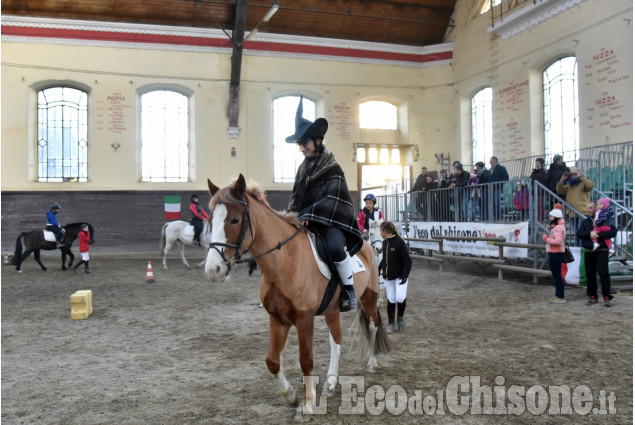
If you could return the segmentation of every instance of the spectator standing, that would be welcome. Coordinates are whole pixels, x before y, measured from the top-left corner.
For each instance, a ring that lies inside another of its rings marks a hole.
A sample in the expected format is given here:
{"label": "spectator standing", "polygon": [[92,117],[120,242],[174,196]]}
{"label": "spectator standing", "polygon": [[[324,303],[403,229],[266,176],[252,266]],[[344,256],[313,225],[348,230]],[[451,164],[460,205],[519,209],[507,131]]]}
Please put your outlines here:
{"label": "spectator standing", "polygon": [[477,204],[480,202],[481,196],[481,189],[476,187],[479,183],[478,171],[476,168],[470,173],[468,181],[468,185],[471,189],[469,192],[471,207],[471,221],[475,221],[476,219]]}
{"label": "spectator standing", "polygon": [[594,222],[597,208],[595,203],[589,202],[587,205],[587,217],[583,220],[577,232],[577,236],[581,242],[584,249],[585,270],[587,281],[587,294],[589,298],[586,304],[590,306],[598,303],[597,282],[597,275],[600,275],[601,289],[605,307],[611,307],[613,303],[613,297],[611,294],[611,284],[609,270],[609,253],[607,248],[601,247],[594,251],[592,238],[609,239],[615,237],[617,233],[616,227],[612,224],[609,231],[599,232],[596,231]]}
{"label": "spectator standing", "polygon": [[581,222],[579,214],[583,215],[586,211],[586,207],[590,200],[590,193],[594,187],[594,183],[584,176],[579,168],[572,168],[570,173],[564,173],[561,178],[556,187],[557,194],[563,197],[567,203],[571,205],[575,210],[568,209],[568,214],[570,221],[570,227],[576,235],[575,240],[576,246],[580,246],[580,242],[577,236],[577,231]]}
{"label": "spectator standing", "polygon": [[494,219],[496,221],[501,219],[501,204],[500,197],[501,199],[502,186],[501,182],[509,181],[509,176],[505,167],[498,162],[498,158],[493,155],[490,159],[490,168],[489,173],[490,175],[489,182],[494,184],[492,188]]}
{"label": "spectator standing", "polygon": [[535,198],[536,205],[537,217],[536,217],[539,222],[543,222],[545,210],[544,195],[544,191],[541,187],[537,191],[534,187],[534,182],[538,182],[544,186],[548,186],[547,179],[547,173],[544,167],[544,158],[537,158],[535,161],[535,167],[532,171],[530,178],[531,185],[530,189],[537,194]]}
{"label": "spectator standing", "polygon": [[405,241],[398,235],[395,227],[392,222],[383,222],[380,226],[381,235],[384,239],[382,243],[382,259],[379,266],[379,273],[384,277],[387,297],[387,312],[389,323],[387,329],[388,334],[394,332],[394,324],[395,306],[397,306],[397,313],[398,331],[405,331],[404,313],[406,306],[406,301],[408,278],[411,269],[412,263]]}
{"label": "spectator standing", "polygon": [[564,257],[566,231],[562,211],[558,209],[554,209],[549,213],[550,227],[550,234],[541,236],[546,243],[546,248],[548,255],[549,265],[555,284],[555,296],[548,301],[554,304],[561,304],[566,303],[564,291],[564,280],[562,274],[562,261]]}
{"label": "spectator standing", "polygon": [[438,210],[438,215],[437,220],[444,222],[450,220],[450,192],[449,188],[451,183],[451,178],[448,174],[448,172],[445,168],[440,171],[440,177],[438,183],[438,188],[441,189],[437,192]]}
{"label": "spectator standing", "polygon": [[547,186],[549,190],[555,194],[557,194],[557,186],[561,179],[564,173],[569,173],[570,169],[566,165],[563,160],[562,155],[555,155],[547,173]]}
{"label": "spectator standing", "polygon": [[426,167],[422,167],[420,175],[417,178],[410,192],[414,192],[423,191],[426,185],[426,181],[427,169]]}
{"label": "spectator standing", "polygon": [[464,171],[462,166],[459,162],[455,169],[454,175],[452,176],[449,188],[454,189],[453,194],[455,213],[455,219],[459,221],[467,219],[468,192],[465,188],[467,185],[469,177],[468,173]]}
{"label": "spectator standing", "polygon": [[[489,199],[487,187],[482,187],[480,191],[480,196],[479,200],[480,204],[480,219],[483,221],[487,221],[489,218],[488,214],[489,210],[488,199]],[[490,179],[490,175],[489,171],[485,166],[484,162],[480,161],[474,164],[477,171],[478,178],[481,185],[488,183]]]}
{"label": "spectator standing", "polygon": [[423,218],[425,219],[424,202],[424,196],[420,193],[426,189],[427,185],[427,167],[422,167],[420,175],[417,178],[410,192],[415,192],[412,196],[411,202],[415,204],[417,209]]}
{"label": "spectator standing", "polygon": [[426,177],[426,186],[423,200],[424,220],[433,219],[437,215],[438,207],[437,193],[436,189],[438,189],[438,184],[429,173]]}
{"label": "spectator standing", "polygon": [[513,205],[519,213],[520,220],[524,221],[528,219],[529,207],[530,196],[528,187],[526,185],[525,181],[520,181],[517,183],[516,190],[513,200]]}

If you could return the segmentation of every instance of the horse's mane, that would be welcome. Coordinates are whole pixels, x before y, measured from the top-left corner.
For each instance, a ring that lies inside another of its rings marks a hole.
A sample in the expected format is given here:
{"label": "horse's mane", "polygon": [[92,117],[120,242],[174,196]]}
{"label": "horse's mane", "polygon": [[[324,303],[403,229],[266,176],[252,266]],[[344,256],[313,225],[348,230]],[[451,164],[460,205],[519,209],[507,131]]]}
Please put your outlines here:
{"label": "horse's mane", "polygon": [[[260,185],[251,181],[247,183],[246,194],[251,198],[263,205],[274,214],[297,229],[302,227],[297,215],[297,214],[291,212],[274,210],[267,201],[265,192]],[[221,203],[241,201],[232,194],[237,179],[234,179],[230,185],[219,190],[212,198],[209,204],[210,211],[213,210],[216,204]]]}

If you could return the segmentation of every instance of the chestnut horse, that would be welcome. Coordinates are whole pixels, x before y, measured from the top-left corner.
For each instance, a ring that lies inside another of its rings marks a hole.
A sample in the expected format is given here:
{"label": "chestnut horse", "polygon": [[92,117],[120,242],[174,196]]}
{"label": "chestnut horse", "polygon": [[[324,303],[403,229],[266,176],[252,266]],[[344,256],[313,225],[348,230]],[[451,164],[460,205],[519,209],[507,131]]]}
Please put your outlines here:
{"label": "chestnut horse", "polygon": [[[236,264],[247,261],[239,259],[248,251],[261,269],[260,298],[264,307],[269,314],[270,339],[266,363],[269,370],[279,384],[283,397],[288,404],[293,405],[297,403],[295,392],[283,373],[281,356],[291,325],[297,328],[300,363],[304,378],[303,400],[297,411],[296,420],[309,420],[315,405],[315,388],[319,382],[313,383],[313,345],[314,317],[321,304],[328,282],[317,266],[306,230],[300,223],[296,215],[274,211],[267,202],[263,192],[258,186],[248,187],[242,173],[233,184],[222,189],[207,181],[212,198],[209,205],[212,239],[206,261],[205,272],[211,281],[224,282]],[[366,369],[372,373],[377,365],[375,354],[388,353],[392,344],[385,331],[377,308],[378,290],[378,271],[375,254],[369,244],[363,244],[363,248],[356,254],[366,269],[354,275],[354,286],[358,301],[357,323],[364,351],[370,353]],[[331,354],[325,389],[331,395],[338,380],[339,357],[342,340],[338,287],[331,301],[323,312],[329,331]]]}

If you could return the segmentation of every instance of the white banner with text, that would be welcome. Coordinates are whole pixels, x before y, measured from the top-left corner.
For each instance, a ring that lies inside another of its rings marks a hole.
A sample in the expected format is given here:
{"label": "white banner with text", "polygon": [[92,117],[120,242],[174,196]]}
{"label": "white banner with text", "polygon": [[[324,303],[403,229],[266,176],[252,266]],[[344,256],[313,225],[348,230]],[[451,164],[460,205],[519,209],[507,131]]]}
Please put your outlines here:
{"label": "white banner with text", "polygon": [[[469,222],[410,222],[409,237],[420,239],[431,239],[438,235],[448,236],[485,237],[490,238],[503,237],[506,242],[528,244],[528,222],[495,224],[491,223]],[[445,253],[458,253],[482,256],[499,257],[499,247],[488,241],[458,240],[443,240],[443,249]],[[504,256],[510,258],[527,258],[527,248],[504,247]],[[411,248],[415,248],[427,250],[438,250],[438,243],[414,241],[408,241]]]}

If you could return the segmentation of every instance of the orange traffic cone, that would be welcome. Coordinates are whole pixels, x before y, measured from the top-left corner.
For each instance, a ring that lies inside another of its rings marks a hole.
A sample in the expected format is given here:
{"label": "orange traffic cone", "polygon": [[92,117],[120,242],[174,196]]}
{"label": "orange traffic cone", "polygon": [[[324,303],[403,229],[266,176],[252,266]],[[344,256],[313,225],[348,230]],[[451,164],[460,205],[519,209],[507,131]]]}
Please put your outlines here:
{"label": "orange traffic cone", "polygon": [[3,260],[5,265],[6,265],[10,264],[8,252],[6,250],[4,253],[4,258]]}
{"label": "orange traffic cone", "polygon": [[146,278],[146,282],[149,283],[153,283],[154,281],[151,263],[151,261],[148,261]]}

